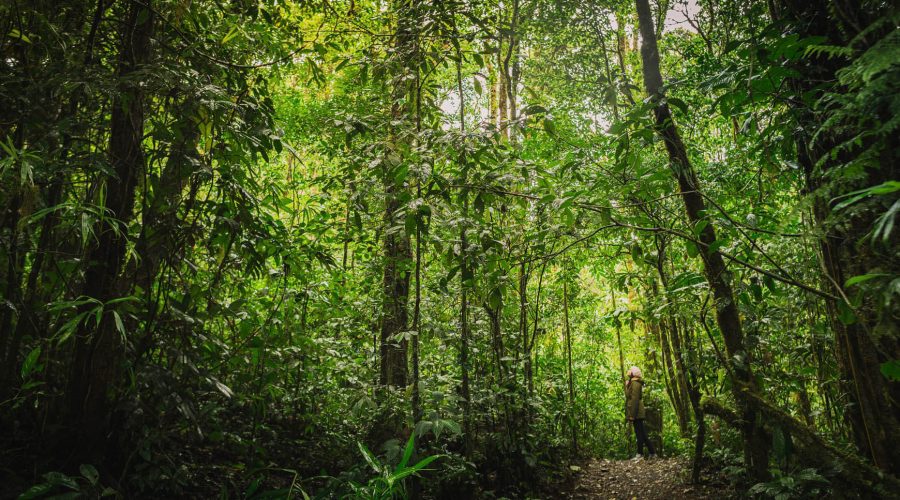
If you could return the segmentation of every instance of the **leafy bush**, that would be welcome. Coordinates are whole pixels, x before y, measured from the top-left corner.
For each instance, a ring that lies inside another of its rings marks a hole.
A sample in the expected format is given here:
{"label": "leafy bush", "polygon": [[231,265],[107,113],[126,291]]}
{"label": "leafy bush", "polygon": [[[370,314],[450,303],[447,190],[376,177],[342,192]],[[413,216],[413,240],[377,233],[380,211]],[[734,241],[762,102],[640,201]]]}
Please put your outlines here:
{"label": "leafy bush", "polygon": [[779,470],[773,470],[773,479],[768,482],[754,484],[748,492],[757,497],[770,498],[777,500],[783,500],[801,498],[819,498],[827,491],[828,481],[813,468],[807,468],[795,473],[783,473]]}
{"label": "leafy bush", "polygon": [[426,457],[415,464],[409,465],[414,449],[415,434],[413,433],[407,442],[401,460],[395,468],[386,463],[381,462],[362,442],[357,444],[368,465],[373,469],[376,475],[365,484],[350,482],[351,495],[347,495],[346,498],[356,498],[379,499],[406,498],[407,494],[406,487],[404,480],[409,477],[414,475],[423,470],[431,463],[442,456],[434,455]]}
{"label": "leafy bush", "polygon": [[44,481],[31,487],[19,496],[18,500],[28,500],[46,498],[62,499],[73,498],[100,498],[114,496],[118,494],[117,490],[102,485],[99,474],[95,467],[89,464],[82,464],[79,469],[80,475],[72,477],[59,472],[49,472],[42,475]]}

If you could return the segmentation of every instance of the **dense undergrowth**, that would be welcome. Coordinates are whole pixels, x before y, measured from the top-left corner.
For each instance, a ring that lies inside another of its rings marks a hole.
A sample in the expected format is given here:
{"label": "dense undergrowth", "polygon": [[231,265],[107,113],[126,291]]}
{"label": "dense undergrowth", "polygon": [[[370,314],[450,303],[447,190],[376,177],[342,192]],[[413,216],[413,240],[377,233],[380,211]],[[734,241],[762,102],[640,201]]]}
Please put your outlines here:
{"label": "dense undergrowth", "polygon": [[0,3],[0,473],[0,498],[518,498],[559,496],[587,457],[630,458],[636,452],[624,414],[623,377],[629,365],[643,368],[650,434],[665,455],[691,457],[694,479],[730,482],[729,493],[765,498],[890,497],[900,462],[898,312],[898,73],[896,11],[884,2],[476,1],[324,1],[14,0]]}

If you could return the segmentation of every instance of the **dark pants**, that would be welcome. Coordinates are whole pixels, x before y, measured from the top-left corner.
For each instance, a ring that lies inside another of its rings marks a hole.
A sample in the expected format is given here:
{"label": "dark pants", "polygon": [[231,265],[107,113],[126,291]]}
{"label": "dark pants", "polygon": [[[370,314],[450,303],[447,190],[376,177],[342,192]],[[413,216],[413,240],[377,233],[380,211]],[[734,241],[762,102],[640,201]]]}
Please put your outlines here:
{"label": "dark pants", "polygon": [[655,455],[655,451],[652,444],[649,439],[645,428],[643,419],[634,419],[633,424],[637,442],[637,453],[643,455],[644,444],[646,444],[648,451],[650,455]]}

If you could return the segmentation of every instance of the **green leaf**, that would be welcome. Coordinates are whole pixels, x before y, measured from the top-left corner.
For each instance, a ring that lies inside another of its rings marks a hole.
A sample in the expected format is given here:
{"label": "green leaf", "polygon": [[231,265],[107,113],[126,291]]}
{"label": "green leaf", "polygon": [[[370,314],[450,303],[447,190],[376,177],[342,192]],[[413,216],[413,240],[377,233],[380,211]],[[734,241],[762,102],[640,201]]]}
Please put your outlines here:
{"label": "green leaf", "polygon": [[93,465],[89,464],[83,464],[79,466],[79,470],[83,477],[87,479],[90,484],[96,486],[99,481],[99,473]]}
{"label": "green leaf", "polygon": [[498,309],[502,304],[502,299],[503,295],[501,287],[496,287],[491,290],[489,295],[488,300],[490,307],[494,309]]}
{"label": "green leaf", "polygon": [[40,356],[41,352],[41,345],[31,350],[24,360],[20,372],[22,380],[27,380],[28,378],[38,365],[37,366],[37,362]]}
{"label": "green leaf", "polygon": [[895,224],[896,215],[900,213],[900,199],[897,199],[893,204],[888,211],[881,215],[877,221],[873,233],[873,242],[879,238],[880,236],[884,244],[888,244],[890,235]]}
{"label": "green leaf", "polygon": [[72,490],[78,491],[79,488],[77,482],[72,478],[59,472],[49,472],[43,475],[43,476],[47,483],[56,486],[63,486]]}
{"label": "green leaf", "polygon": [[229,398],[233,397],[234,395],[233,391],[226,385],[216,379],[212,379],[213,382],[217,389],[224,395]]}
{"label": "green leaf", "polygon": [[631,253],[632,259],[636,264],[642,262],[642,258],[643,252],[642,248],[638,245],[632,245],[630,253]]}
{"label": "green leaf", "polygon": [[695,224],[694,229],[694,233],[699,236],[705,228],[708,225],[709,221],[708,219],[701,219]]}
{"label": "green leaf", "polygon": [[434,424],[430,421],[426,420],[421,420],[416,424],[414,432],[419,436],[423,436],[432,430]]}
{"label": "green leaf", "polygon": [[690,241],[686,241],[685,244],[687,253],[689,257],[694,258],[698,256],[699,255],[699,251],[695,243]]}
{"label": "green leaf", "polygon": [[557,133],[554,121],[549,118],[544,118],[543,123],[543,127],[547,134],[553,137],[557,137]]}
{"label": "green leaf", "polygon": [[883,375],[890,380],[895,382],[900,381],[900,360],[893,360],[888,362],[880,364],[880,370]]}
{"label": "green leaf", "polygon": [[380,474],[382,471],[382,467],[372,452],[361,442],[357,442],[358,446],[366,461],[375,472]]}
{"label": "green leaf", "polygon": [[716,240],[710,244],[707,249],[707,255],[710,255],[717,251],[723,246],[727,243],[723,240]]}
{"label": "green leaf", "polygon": [[123,339],[126,335],[125,327],[123,321],[121,317],[117,311],[113,310],[112,313],[116,327],[119,332],[122,335]]}
{"label": "green leaf", "polygon": [[668,97],[667,102],[672,105],[679,109],[685,116],[689,115],[689,109],[687,104],[682,100],[678,98],[672,97]]}
{"label": "green leaf", "polygon": [[43,497],[48,493],[54,488],[54,484],[44,483],[40,483],[42,484],[35,485],[31,487],[23,493],[19,495],[18,500],[30,500],[39,498]]}
{"label": "green leaf", "polygon": [[415,436],[415,431],[410,436],[405,447],[403,455],[400,462],[397,467],[397,470],[400,470],[406,467],[412,455],[414,450]]}
{"label": "green leaf", "polygon": [[231,29],[223,38],[221,44],[226,44],[236,36],[238,35],[238,25],[234,25]]}
{"label": "green leaf", "polygon": [[350,61],[350,59],[348,58],[343,58],[340,63],[335,67],[334,72],[338,72],[342,70]]}
{"label": "green leaf", "polygon": [[838,318],[842,324],[847,325],[851,325],[857,323],[857,318],[855,314],[849,305],[845,301],[841,300],[837,302],[838,310]]}
{"label": "green leaf", "polygon": [[12,38],[18,39],[26,43],[30,44],[32,43],[29,37],[17,29],[12,29],[7,35]]}
{"label": "green leaf", "polygon": [[391,478],[394,483],[414,474],[423,469],[436,460],[442,456],[440,455],[434,455],[425,458],[416,464],[409,468],[407,468],[394,474]]}
{"label": "green leaf", "polygon": [[874,279],[882,277],[888,277],[892,275],[880,273],[875,274],[869,274],[854,276],[850,278],[845,282],[844,287],[846,288]]}
{"label": "green leaf", "polygon": [[875,195],[885,195],[900,191],[900,181],[888,181],[882,184],[851,192],[832,200],[832,202],[842,198],[849,198],[833,207],[832,211],[839,211],[853,204],[862,199]]}

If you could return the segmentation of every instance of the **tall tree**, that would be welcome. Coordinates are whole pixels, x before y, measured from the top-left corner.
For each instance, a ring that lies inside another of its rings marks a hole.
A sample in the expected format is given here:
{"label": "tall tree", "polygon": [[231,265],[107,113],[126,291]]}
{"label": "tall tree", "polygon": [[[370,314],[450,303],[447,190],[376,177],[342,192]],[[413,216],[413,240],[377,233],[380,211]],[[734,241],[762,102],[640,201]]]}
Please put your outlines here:
{"label": "tall tree", "polygon": [[398,171],[407,167],[403,158],[408,157],[410,132],[414,129],[410,104],[414,101],[416,80],[413,74],[415,62],[417,29],[417,0],[397,0],[393,6],[397,21],[391,60],[391,129],[385,156],[382,160],[381,175],[385,198],[383,255],[384,265],[382,286],[383,300],[380,335],[380,384],[403,388],[407,383],[407,339],[401,335],[408,328],[408,300],[410,285],[410,264],[412,260],[412,251],[409,233],[405,230],[406,202],[408,195],[405,175],[397,175]]}
{"label": "tall tree", "polygon": [[[111,111],[109,141],[109,159],[113,174],[100,180],[104,188],[99,191],[105,200],[97,200],[111,212],[111,216],[95,227],[96,243],[86,253],[87,264],[81,296],[98,301],[103,313],[95,326],[86,315],[75,332],[75,356],[67,394],[69,410],[74,424],[80,428],[83,444],[91,448],[81,450],[103,453],[103,437],[111,418],[111,408],[123,378],[125,357],[124,333],[118,314],[109,302],[128,294],[128,288],[119,280],[126,255],[126,236],[124,228],[115,226],[120,223],[129,224],[134,214],[136,188],[145,171],[145,157],[143,148],[145,103],[143,86],[138,76],[151,56],[151,40],[155,18],[151,2],[128,1],[127,16],[120,38],[117,76],[119,83]],[[98,306],[95,302],[87,302],[80,307],[84,312]]]}
{"label": "tall tree", "polygon": [[758,419],[753,403],[745,397],[744,390],[756,391],[756,383],[752,371],[752,359],[744,344],[744,334],[728,271],[721,254],[714,244],[717,240],[714,223],[706,214],[706,204],[703,197],[700,184],[670,109],[665,99],[659,54],[650,6],[648,0],[635,0],[642,42],[641,53],[645,88],[654,104],[655,130],[665,145],[669,158],[670,167],[677,182],[689,221],[699,233],[699,240],[703,247],[701,251],[706,278],[715,299],[716,307],[716,321],[723,336],[735,377],[734,396],[740,407],[742,421],[741,430],[745,443],[745,459],[752,478],[761,479],[767,478],[769,444],[767,435]]}
{"label": "tall tree", "polygon": [[[900,272],[900,260],[896,253],[900,232],[891,230],[898,206],[895,191],[878,194],[871,190],[897,179],[897,135],[889,126],[894,113],[888,110],[892,99],[896,102],[896,73],[885,72],[884,60],[896,59],[896,27],[896,8],[881,2],[843,0],[832,4],[784,0],[770,3],[771,15],[804,38],[821,37],[823,46],[840,47],[859,57],[855,60],[818,51],[794,65],[800,76],[791,80],[796,96],[790,100],[794,108],[798,162],[804,171],[806,191],[813,197],[813,216],[819,236],[819,253],[826,288],[842,299],[826,298],[828,313],[834,332],[843,386],[853,403],[847,410],[857,447],[882,470],[898,471],[900,464],[900,381],[886,379],[880,366],[900,359],[900,338],[897,334],[896,301],[883,301],[889,280],[882,281],[881,290],[870,283],[861,292],[845,283],[855,277],[896,277]],[[856,203],[843,209],[838,203],[858,195]]]}

